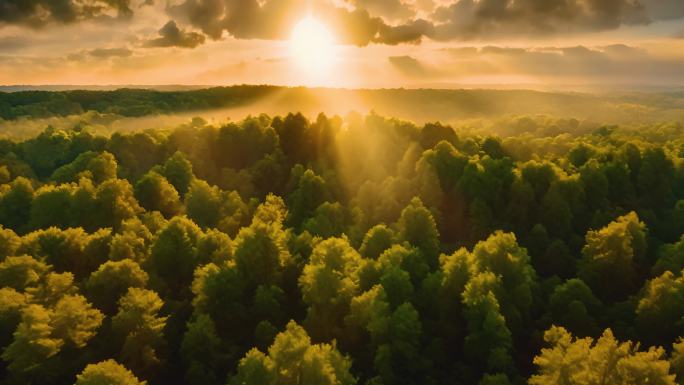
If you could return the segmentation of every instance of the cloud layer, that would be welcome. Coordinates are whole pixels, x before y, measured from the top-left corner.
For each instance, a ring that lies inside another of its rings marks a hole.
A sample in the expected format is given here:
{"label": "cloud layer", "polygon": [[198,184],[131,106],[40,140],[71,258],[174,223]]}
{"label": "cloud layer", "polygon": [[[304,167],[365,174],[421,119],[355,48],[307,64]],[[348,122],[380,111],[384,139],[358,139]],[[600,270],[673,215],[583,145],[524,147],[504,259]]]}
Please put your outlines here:
{"label": "cloud layer", "polygon": [[170,47],[193,48],[197,47],[205,42],[205,36],[198,33],[185,31],[179,28],[174,21],[170,21],[159,30],[159,37],[148,40],[143,44],[147,47]]}
{"label": "cloud layer", "polygon": [[0,24],[20,24],[38,28],[53,23],[71,23],[88,19],[117,17],[122,18],[129,18],[133,16],[130,0],[0,0]]}
{"label": "cloud layer", "polygon": [[473,79],[514,79],[518,82],[539,82],[548,84],[589,85],[599,86],[603,84],[621,85],[679,85],[672,79],[684,79],[684,57],[666,57],[653,54],[642,48],[618,44],[598,47],[589,47],[585,46],[514,48],[494,46],[443,49],[432,56],[438,58],[432,61],[422,60],[410,56],[388,57],[389,64],[405,77],[417,83],[428,81],[458,82]]}
{"label": "cloud layer", "polygon": [[[203,43],[199,33],[213,40],[219,40],[229,35],[238,39],[261,39],[274,40],[287,39],[293,24],[310,11],[333,28],[341,42],[362,46],[372,43],[387,44],[416,43],[425,38],[442,41],[485,39],[505,37],[538,37],[610,30],[632,25],[645,25],[660,20],[678,20],[684,18],[684,0],[397,0],[177,0],[169,3],[165,12],[174,22],[165,25],[150,45],[165,46],[195,47]],[[0,24],[16,24],[37,27],[60,23],[65,24],[96,18],[131,18],[138,9],[152,2],[144,0],[0,0]],[[185,31],[186,26],[197,31]]]}

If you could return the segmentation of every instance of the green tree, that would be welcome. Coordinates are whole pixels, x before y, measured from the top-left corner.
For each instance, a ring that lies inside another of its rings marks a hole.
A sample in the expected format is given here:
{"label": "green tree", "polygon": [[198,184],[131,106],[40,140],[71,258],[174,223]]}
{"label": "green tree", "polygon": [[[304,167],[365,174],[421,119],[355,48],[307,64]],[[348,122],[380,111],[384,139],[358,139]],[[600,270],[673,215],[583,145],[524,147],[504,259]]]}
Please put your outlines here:
{"label": "green tree", "polygon": [[287,324],[286,330],[276,336],[275,340],[268,350],[268,356],[253,348],[239,363],[236,375],[229,380],[229,384],[257,384],[290,385],[306,384],[317,385],[331,385],[335,384],[346,385],[356,384],[356,380],[350,372],[351,361],[340,353],[334,345],[324,344],[312,344],[310,338],[304,329],[298,325],[293,320]]}
{"label": "green tree", "polygon": [[670,359],[671,373],[675,374],[677,383],[681,383],[684,378],[684,339],[678,338],[676,342],[673,344],[671,352]]}
{"label": "green tree", "polygon": [[148,172],[139,179],[135,186],[135,196],[142,207],[151,211],[155,210],[161,212],[167,219],[179,214],[181,210],[181,205],[178,192],[164,177],[155,172]]}
{"label": "green tree", "polygon": [[122,365],[113,360],[109,359],[95,364],[88,364],[81,373],[77,375],[75,385],[146,385],[146,382],[138,380],[133,373]]}
{"label": "green tree", "polygon": [[0,264],[0,286],[12,288],[19,291],[24,291],[27,287],[37,285],[44,276],[50,269],[48,265],[27,255],[11,257],[5,258]]}
{"label": "green tree", "polygon": [[647,282],[637,305],[637,324],[640,335],[645,340],[655,343],[662,343],[669,342],[684,334],[684,279],[681,272],[676,275],[668,271],[659,276]]}
{"label": "green tree", "polygon": [[116,311],[118,301],[127,291],[131,287],[144,288],[148,281],[148,274],[141,268],[139,264],[129,259],[125,259],[118,261],[108,261],[101,265],[98,270],[92,273],[85,284],[86,292],[95,305],[109,315],[113,315]]}
{"label": "green tree", "polygon": [[19,233],[23,233],[30,218],[30,211],[34,193],[33,187],[30,181],[23,177],[18,177],[10,184],[10,189],[0,196],[0,224]]}
{"label": "green tree", "polygon": [[98,310],[93,308],[82,295],[65,295],[55,304],[51,320],[51,324],[53,328],[53,335],[74,346],[80,348],[84,347],[89,340],[94,337],[104,318],[103,314]]}
{"label": "green tree", "polygon": [[186,379],[189,384],[204,384],[209,385],[222,383],[223,379],[219,377],[220,369],[223,364],[220,349],[222,341],[217,334],[213,320],[207,314],[198,314],[195,319],[188,323],[188,328],[181,343],[180,350],[186,370]]}
{"label": "green tree", "polygon": [[52,174],[51,179],[58,183],[78,182],[82,178],[86,178],[91,179],[95,184],[99,184],[107,180],[117,178],[117,165],[116,160],[112,154],[108,152],[99,153],[90,151],[80,153],[74,161],[55,170]]}
{"label": "green tree", "polygon": [[233,236],[237,233],[238,229],[245,224],[247,217],[247,207],[240,197],[238,193],[234,191],[230,192],[221,191],[218,187],[210,185],[204,181],[195,178],[191,184],[188,191],[185,195],[185,203],[187,215],[190,218],[203,228],[217,228]]}
{"label": "green tree", "polygon": [[515,235],[511,233],[505,233],[498,231],[493,234],[486,240],[478,243],[473,249],[471,263],[477,272],[492,272],[501,282],[501,290],[495,290],[493,293],[496,297],[509,328],[517,331],[523,329],[523,323],[529,319],[533,301],[533,294],[536,284],[536,274],[530,263],[530,259],[526,250],[518,245]]}
{"label": "green tree", "polygon": [[360,254],[366,258],[375,260],[386,250],[392,246],[395,242],[395,233],[385,225],[381,224],[370,228],[363,239],[363,241],[359,250]]}
{"label": "green tree", "polygon": [[[298,226],[302,225],[306,219],[311,218],[318,207],[325,202],[331,200],[331,195],[326,181],[320,176],[316,174],[311,170],[307,169],[298,176],[295,176],[296,180],[296,186],[294,190],[290,195],[288,200],[289,214],[289,220],[293,225]],[[293,174],[299,173],[300,171],[293,170]]]}
{"label": "green tree", "polygon": [[462,296],[465,307],[464,314],[467,324],[468,334],[465,339],[464,349],[466,356],[474,363],[481,366],[488,371],[499,372],[506,372],[511,370],[512,364],[510,355],[512,348],[512,335],[506,324],[506,320],[502,314],[499,304],[494,293],[500,291],[502,284],[499,277],[490,272],[485,272],[473,276],[466,286]]}
{"label": "green tree", "polygon": [[117,314],[111,319],[113,332],[123,340],[120,356],[124,363],[138,373],[146,373],[161,362],[156,352],[163,341],[163,331],[168,317],[158,316],[163,303],[156,292],[144,289],[131,287],[119,301],[119,309]]}
{"label": "green tree", "polygon": [[544,333],[544,339],[550,347],[542,349],[541,353],[534,359],[538,374],[533,375],[528,382],[532,385],[563,384],[573,385],[578,384],[613,384],[617,385],[638,384],[675,385],[675,376],[669,374],[670,364],[664,357],[664,350],[659,347],[652,347],[645,351],[638,351],[639,345],[630,341],[622,342],[616,340],[608,328],[599,339],[595,340],[589,337],[581,339],[576,339],[563,328],[554,326]]}
{"label": "green tree", "polygon": [[164,176],[166,180],[171,183],[180,196],[184,196],[187,192],[191,183],[195,177],[193,173],[193,169],[192,165],[182,152],[178,151],[168,158],[160,169],[160,174]]}
{"label": "green tree", "polygon": [[433,269],[438,266],[438,258],[440,250],[439,235],[434,218],[430,212],[418,198],[413,198],[408,206],[402,212],[397,224],[398,230],[398,238],[403,241],[407,242],[420,250],[429,266]]}
{"label": "green tree", "polygon": [[190,284],[193,278],[193,273],[198,264],[197,257],[197,243],[202,235],[200,228],[190,220],[185,217],[174,217],[159,233],[156,240],[152,246],[150,255],[146,262],[151,272],[163,280],[165,291],[174,298],[180,298],[187,293]]}
{"label": "green tree", "polygon": [[[636,288],[637,266],[645,264],[643,260],[646,250],[646,227],[633,212],[617,219],[602,229],[595,231],[589,231],[586,235],[586,244],[582,250],[583,258],[579,264],[579,277],[590,286],[599,298],[608,303],[626,298],[626,296],[633,293]],[[604,278],[608,276],[613,278],[609,280]]]}
{"label": "green tree", "polygon": [[338,202],[332,203],[328,202],[324,202],[316,209],[312,217],[305,222],[303,228],[308,231],[313,235],[325,238],[343,235],[350,222],[350,216],[346,209]]}
{"label": "green tree", "polygon": [[642,206],[658,210],[672,207],[673,201],[672,182],[674,174],[674,167],[672,161],[668,157],[662,148],[650,148],[643,152],[638,175],[637,186]]}
{"label": "green tree", "polygon": [[582,336],[590,336],[599,334],[597,319],[601,315],[602,305],[585,283],[579,279],[570,279],[555,288],[549,299],[549,320],[559,326],[563,326],[572,333]]}
{"label": "green tree", "polygon": [[53,313],[48,309],[40,305],[33,304],[24,308],[22,312],[21,321],[14,333],[14,341],[2,352],[2,359],[8,363],[7,369],[15,376],[19,378],[30,375],[30,373],[40,369],[40,367],[47,359],[56,355],[61,349],[64,341],[53,336],[53,327],[51,324]]}
{"label": "green tree", "polygon": [[31,205],[29,227],[33,229],[49,228],[53,226],[65,229],[72,225],[71,215],[73,187],[66,185],[56,186],[44,186],[40,188],[35,192],[34,199]]}
{"label": "green tree", "polygon": [[302,274],[299,279],[299,284],[302,294],[303,301],[308,305],[307,322],[309,329],[314,336],[322,339],[342,335],[342,320],[348,312],[348,307],[351,300],[358,292],[359,286],[358,272],[364,262],[361,256],[351,247],[346,239],[340,238],[330,238],[316,245],[308,262],[304,267]]}
{"label": "green tree", "polygon": [[99,228],[108,227],[118,229],[123,221],[133,217],[142,211],[142,210],[134,196],[133,188],[128,181],[119,179],[112,179],[104,182],[97,187],[95,194],[95,213],[89,213],[97,218],[96,222]]}
{"label": "green tree", "polygon": [[20,239],[15,232],[10,229],[4,229],[0,224],[0,261],[4,260],[8,256],[14,255],[20,243]]}

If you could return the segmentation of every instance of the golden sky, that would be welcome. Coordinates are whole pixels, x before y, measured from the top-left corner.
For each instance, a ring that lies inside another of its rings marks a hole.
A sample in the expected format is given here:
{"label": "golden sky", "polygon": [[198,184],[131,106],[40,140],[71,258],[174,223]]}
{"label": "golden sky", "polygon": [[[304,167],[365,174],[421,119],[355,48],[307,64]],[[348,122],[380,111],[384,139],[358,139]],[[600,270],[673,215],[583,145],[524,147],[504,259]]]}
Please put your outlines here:
{"label": "golden sky", "polygon": [[167,0],[0,0],[0,84],[141,85],[181,84],[198,85],[263,84],[351,87],[475,87],[590,88],[659,86],[684,86],[684,0]]}

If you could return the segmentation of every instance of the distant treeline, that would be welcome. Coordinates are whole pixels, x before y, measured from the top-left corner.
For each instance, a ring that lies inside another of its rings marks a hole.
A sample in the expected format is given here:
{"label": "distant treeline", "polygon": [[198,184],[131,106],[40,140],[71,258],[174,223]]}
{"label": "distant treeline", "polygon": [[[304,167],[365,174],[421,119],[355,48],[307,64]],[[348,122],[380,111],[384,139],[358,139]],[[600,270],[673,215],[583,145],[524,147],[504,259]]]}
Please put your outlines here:
{"label": "distant treeline", "polygon": [[238,86],[183,90],[122,89],[110,91],[76,90],[66,91],[25,91],[6,93],[0,92],[0,119],[13,120],[21,117],[36,118],[65,117],[91,111],[127,117],[133,117],[254,106],[257,113],[281,114],[294,109],[312,114],[322,111],[344,115],[351,110],[362,112],[373,110],[381,114],[417,121],[452,121],[457,119],[480,118],[511,114],[545,114],[630,124],[645,122],[680,121],[684,119],[684,93],[642,93],[603,95],[594,95],[574,93],[542,92],[526,90],[474,90],[396,89],[359,90],[313,88],[294,88],[260,85],[242,85]]}
{"label": "distant treeline", "polygon": [[79,90],[55,92],[49,91],[25,91],[9,93],[0,93],[0,118],[11,120],[21,117],[39,118],[80,114],[87,111],[96,111],[102,113],[111,113],[123,116],[132,117],[186,111],[232,107],[258,100],[279,88],[272,86],[235,86],[233,87],[220,87],[189,91],[160,91],[141,89],[122,89],[111,91],[99,91]]}

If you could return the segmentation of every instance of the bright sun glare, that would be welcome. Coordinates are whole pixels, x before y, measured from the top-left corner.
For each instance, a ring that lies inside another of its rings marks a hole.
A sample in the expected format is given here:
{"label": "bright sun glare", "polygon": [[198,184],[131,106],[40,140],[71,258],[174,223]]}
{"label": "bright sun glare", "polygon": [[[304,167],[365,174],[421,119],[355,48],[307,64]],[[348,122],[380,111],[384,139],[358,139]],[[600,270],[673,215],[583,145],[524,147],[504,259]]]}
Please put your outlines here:
{"label": "bright sun glare", "polygon": [[290,47],[292,59],[297,66],[305,73],[308,81],[313,81],[318,82],[326,80],[327,75],[329,75],[336,60],[337,48],[334,37],[325,25],[311,16],[308,16],[297,23],[293,30],[290,41]]}

